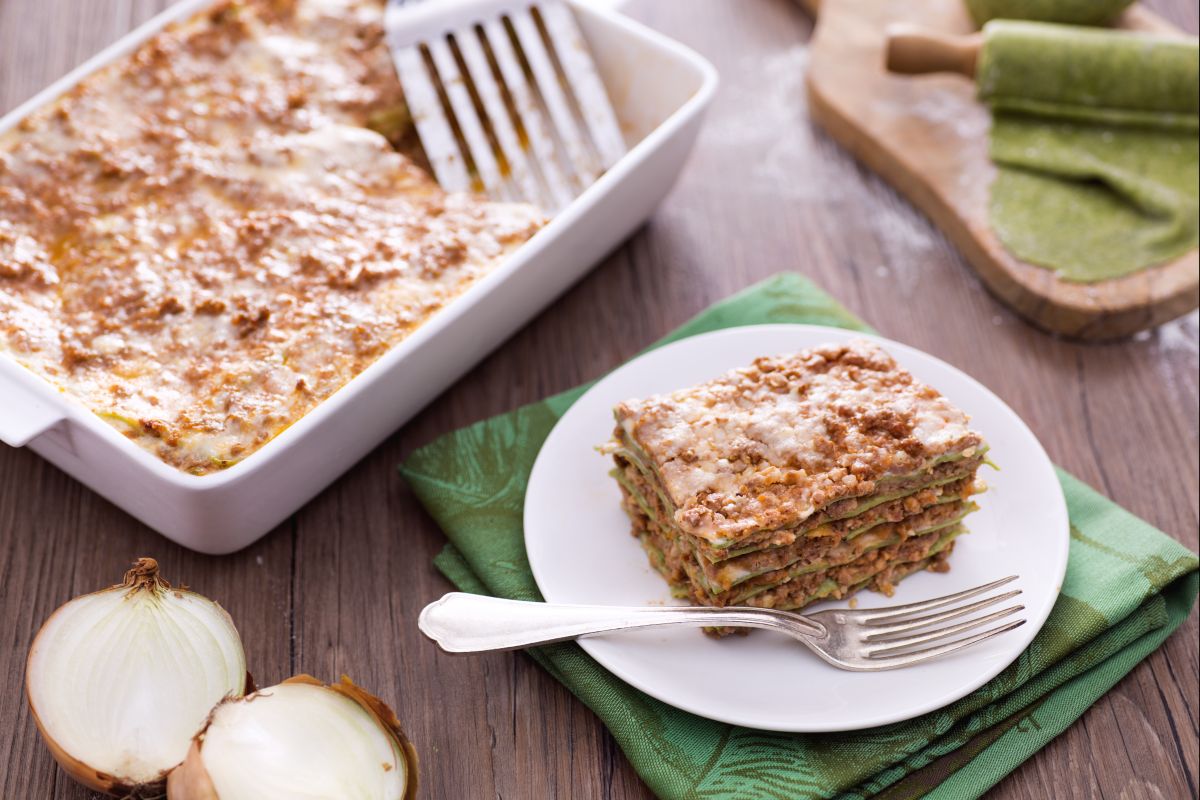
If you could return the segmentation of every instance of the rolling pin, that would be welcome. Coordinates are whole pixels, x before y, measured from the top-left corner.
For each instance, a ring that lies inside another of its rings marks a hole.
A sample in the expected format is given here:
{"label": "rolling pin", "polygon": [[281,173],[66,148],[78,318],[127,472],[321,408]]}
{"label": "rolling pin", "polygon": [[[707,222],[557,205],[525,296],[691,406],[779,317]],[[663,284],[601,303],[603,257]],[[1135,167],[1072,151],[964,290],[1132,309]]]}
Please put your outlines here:
{"label": "rolling pin", "polygon": [[964,0],[973,19],[980,26],[993,19],[999,18],[1088,25],[1106,25],[1132,4],[1133,0]]}
{"label": "rolling pin", "polygon": [[1200,50],[1195,37],[1177,37],[1020,21],[998,20],[987,23],[980,33],[956,36],[913,28],[893,28],[887,33],[886,64],[888,71],[905,74],[952,72],[975,78],[981,99],[995,109],[1063,119],[1185,130],[1200,130]]}

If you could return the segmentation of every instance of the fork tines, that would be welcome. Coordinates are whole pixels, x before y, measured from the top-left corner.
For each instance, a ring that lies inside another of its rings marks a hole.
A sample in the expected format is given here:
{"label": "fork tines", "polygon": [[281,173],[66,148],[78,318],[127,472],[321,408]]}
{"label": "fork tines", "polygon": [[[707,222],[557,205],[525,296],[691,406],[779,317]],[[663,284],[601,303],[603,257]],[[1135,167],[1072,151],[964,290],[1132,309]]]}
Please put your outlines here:
{"label": "fork tines", "polygon": [[[857,620],[868,632],[863,636],[864,654],[869,659],[901,660],[906,664],[933,658],[969,646],[1024,625],[1025,619],[1014,620],[967,636],[962,635],[1023,611],[1025,606],[1017,604],[978,617],[973,615],[1019,595],[1021,590],[1013,590],[969,603],[962,602],[1016,580],[1017,576],[1009,577],[957,593],[921,602],[861,612]],[[968,619],[947,625],[942,624],[964,617]]]}
{"label": "fork tines", "polygon": [[586,43],[570,9],[560,0],[549,0],[532,5],[505,0],[452,0],[404,5],[403,0],[390,0],[386,20],[388,41],[421,143],[439,184],[448,191],[482,191],[494,199],[529,202],[552,214],[566,205],[623,156],[626,148],[619,125]]}

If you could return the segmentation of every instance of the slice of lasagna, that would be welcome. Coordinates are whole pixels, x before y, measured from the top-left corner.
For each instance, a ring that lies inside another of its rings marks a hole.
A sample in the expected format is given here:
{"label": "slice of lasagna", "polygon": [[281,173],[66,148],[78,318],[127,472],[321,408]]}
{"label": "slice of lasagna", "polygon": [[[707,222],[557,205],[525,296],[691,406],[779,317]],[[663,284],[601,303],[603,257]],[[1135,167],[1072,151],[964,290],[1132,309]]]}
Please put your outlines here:
{"label": "slice of lasagna", "polygon": [[675,595],[708,606],[747,605],[793,610],[822,599],[842,598],[866,586],[890,594],[896,581],[920,569],[947,570],[946,561],[982,487],[975,477],[987,449],[980,435],[968,427],[968,417],[934,389],[921,383],[872,342],[859,341],[823,346],[792,355],[757,359],[753,364],[698,386],[617,405],[614,439],[604,450],[613,455],[624,508],[654,567],[668,580]]}

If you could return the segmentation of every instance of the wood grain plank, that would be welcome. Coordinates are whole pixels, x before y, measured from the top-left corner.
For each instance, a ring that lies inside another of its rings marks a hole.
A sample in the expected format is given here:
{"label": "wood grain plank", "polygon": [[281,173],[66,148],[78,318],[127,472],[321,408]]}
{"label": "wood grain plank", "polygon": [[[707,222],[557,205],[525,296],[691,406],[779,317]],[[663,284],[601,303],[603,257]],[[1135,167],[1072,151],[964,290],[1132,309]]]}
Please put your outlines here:
{"label": "wood grain plank", "polygon": [[[422,755],[426,798],[642,798],[650,795],[595,717],[523,654],[449,657],[421,638],[413,623],[420,608],[449,588],[429,562],[445,540],[393,470],[405,453],[447,431],[597,377],[720,298],[783,269],[807,274],[887,335],[943,357],[991,386],[1026,419],[1056,461],[1194,549],[1198,543],[1197,316],[1193,315],[1130,341],[1095,347],[1062,342],[1031,329],[992,298],[941,235],[916,211],[809,122],[802,89],[811,21],[791,0],[636,0],[631,13],[711,57],[724,81],[689,168],[652,221],[591,274],[284,525],[244,552],[221,558],[202,557],[172,546],[25,450],[0,450],[0,732],[0,797],[86,799],[90,794],[61,777],[37,739],[21,694],[23,656],[40,621],[68,597],[116,581],[128,560],[145,553],[160,558],[168,574],[223,602],[239,624],[256,677],[265,685],[302,670],[330,680],[345,672],[393,703]],[[1197,776],[1198,630],[1194,612],[1183,628],[1063,735],[1000,784],[992,795],[1003,798],[1195,797]],[[9,108],[166,3],[161,0],[1,0],[0,5],[0,110]],[[1187,0],[1156,0],[1153,7],[1190,31],[1196,31],[1196,6]]]}

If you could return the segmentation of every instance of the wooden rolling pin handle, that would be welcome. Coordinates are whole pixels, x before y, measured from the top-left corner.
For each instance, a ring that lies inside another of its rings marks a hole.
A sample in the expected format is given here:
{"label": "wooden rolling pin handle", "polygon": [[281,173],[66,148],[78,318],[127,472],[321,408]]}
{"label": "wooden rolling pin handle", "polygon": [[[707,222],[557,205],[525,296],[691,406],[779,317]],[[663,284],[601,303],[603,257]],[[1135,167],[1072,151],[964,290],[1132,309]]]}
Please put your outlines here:
{"label": "wooden rolling pin handle", "polygon": [[885,63],[888,71],[903,74],[920,74],[944,72],[952,72],[974,78],[983,38],[981,33],[962,35],[951,35],[905,26],[894,26],[888,29],[885,50]]}
{"label": "wooden rolling pin handle", "polygon": [[814,18],[818,17],[820,8],[820,0],[797,0],[802,9]]}

